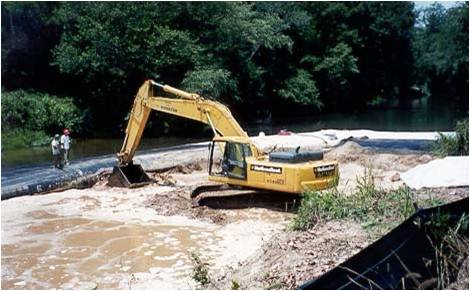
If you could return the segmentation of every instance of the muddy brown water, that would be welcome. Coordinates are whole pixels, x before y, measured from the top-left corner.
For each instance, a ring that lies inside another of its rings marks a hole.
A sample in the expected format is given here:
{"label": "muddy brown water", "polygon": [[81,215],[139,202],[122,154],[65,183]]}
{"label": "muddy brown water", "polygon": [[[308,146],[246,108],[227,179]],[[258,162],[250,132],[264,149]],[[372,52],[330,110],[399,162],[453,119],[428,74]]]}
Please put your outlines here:
{"label": "muddy brown water", "polygon": [[241,220],[225,225],[217,225],[206,221],[194,220],[181,216],[160,216],[153,210],[144,206],[145,200],[159,192],[172,191],[170,187],[152,185],[138,189],[113,189],[103,186],[80,190],[71,190],[53,194],[14,198],[2,202],[2,289],[85,289],[174,288],[182,289],[195,288],[196,284],[191,278],[192,263],[189,256],[194,251],[214,269],[235,265],[255,252],[264,240],[280,229],[290,214],[255,208],[238,210]]}

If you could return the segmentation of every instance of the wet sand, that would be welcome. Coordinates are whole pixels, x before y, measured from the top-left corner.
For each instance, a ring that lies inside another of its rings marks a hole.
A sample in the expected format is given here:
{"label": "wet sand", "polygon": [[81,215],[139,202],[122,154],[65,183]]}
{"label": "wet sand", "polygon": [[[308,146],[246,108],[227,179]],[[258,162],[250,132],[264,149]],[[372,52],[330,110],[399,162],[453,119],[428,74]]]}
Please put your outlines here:
{"label": "wet sand", "polygon": [[270,235],[280,230],[287,214],[261,209],[241,210],[244,218],[233,223],[221,225],[176,215],[163,217],[144,205],[145,200],[157,193],[172,192],[172,188],[153,185],[137,189],[114,189],[101,185],[89,189],[68,191],[40,196],[19,197],[2,202],[2,289],[82,289],[175,288],[179,289],[196,288],[196,283],[190,278],[192,266],[189,255],[194,252],[215,269],[234,265],[253,254]]}

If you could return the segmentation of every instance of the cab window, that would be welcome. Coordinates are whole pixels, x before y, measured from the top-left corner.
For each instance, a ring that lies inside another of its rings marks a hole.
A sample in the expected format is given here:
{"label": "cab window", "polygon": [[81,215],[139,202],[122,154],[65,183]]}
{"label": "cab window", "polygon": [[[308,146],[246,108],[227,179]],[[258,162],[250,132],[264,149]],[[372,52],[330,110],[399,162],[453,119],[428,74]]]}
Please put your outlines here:
{"label": "cab window", "polygon": [[[212,145],[210,161],[211,161],[210,170],[210,174],[227,176],[227,177],[239,179],[246,179],[246,156],[251,156],[251,150],[248,144],[225,142],[223,142],[224,146],[219,142],[214,142]],[[223,150],[222,158],[216,158],[216,153],[218,148]]]}

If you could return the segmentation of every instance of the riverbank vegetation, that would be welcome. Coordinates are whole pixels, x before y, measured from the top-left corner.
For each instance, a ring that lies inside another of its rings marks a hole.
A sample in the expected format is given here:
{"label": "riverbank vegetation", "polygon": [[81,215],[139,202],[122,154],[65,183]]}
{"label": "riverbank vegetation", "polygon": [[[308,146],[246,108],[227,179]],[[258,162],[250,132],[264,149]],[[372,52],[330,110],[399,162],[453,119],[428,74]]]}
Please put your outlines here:
{"label": "riverbank vegetation", "polygon": [[291,226],[293,230],[307,230],[319,223],[334,219],[351,219],[359,222],[367,229],[371,229],[380,233],[394,225],[400,223],[413,214],[415,210],[413,206],[413,196],[412,192],[409,188],[403,187],[396,190],[386,191],[377,186],[376,181],[375,174],[371,168],[366,168],[363,174],[356,178],[356,187],[354,192],[348,195],[339,191],[336,187],[320,192],[316,191],[306,192],[303,196],[297,214]]}
{"label": "riverbank vegetation", "polygon": [[[57,96],[57,100],[71,100],[66,104],[79,111],[72,128],[75,134],[86,136],[103,131],[109,136],[122,136],[130,106],[138,86],[148,77],[179,88],[200,93],[228,104],[237,118],[243,121],[282,119],[293,115],[343,111],[352,113],[370,106],[408,106],[414,100],[425,97],[429,104],[454,105],[466,112],[468,107],[468,1],[446,9],[438,3],[417,11],[413,2],[222,2],[207,3],[187,2],[2,2],[2,93],[29,90]],[[149,132],[156,133],[163,131],[162,121],[174,121],[157,115],[149,124]],[[17,115],[18,108],[2,101],[2,111]],[[43,122],[43,127],[34,129],[52,135],[56,129]],[[60,127],[68,126],[59,118]],[[2,133],[13,128],[4,126]]]}
{"label": "riverbank vegetation", "polygon": [[2,148],[5,149],[40,146],[50,143],[50,134],[56,133],[60,133],[64,127],[80,130],[80,126],[83,122],[86,113],[78,108],[70,97],[61,97],[37,92],[21,90],[7,92],[2,94],[1,102],[2,108]]}
{"label": "riverbank vegetation", "polygon": [[449,215],[438,215],[433,217],[427,226],[430,233],[430,239],[436,251],[437,271],[438,271],[437,282],[437,289],[463,289],[468,288],[468,266],[469,244],[468,238],[469,226],[469,219],[468,214],[464,214],[460,218],[457,223],[451,223]]}
{"label": "riverbank vegetation", "polygon": [[362,227],[375,233],[380,234],[384,233],[405,220],[415,212],[414,202],[421,208],[432,207],[445,203],[442,200],[434,195],[426,195],[418,194],[408,187],[404,186],[394,190],[386,190],[381,188],[378,179],[379,174],[376,169],[367,166],[362,174],[355,178],[355,188],[349,193],[345,193],[335,187],[322,191],[311,191],[304,193],[297,211],[297,215],[294,219],[291,225],[291,229],[300,231],[304,231],[331,220],[344,219],[352,220],[361,223]]}
{"label": "riverbank vegetation", "polygon": [[192,279],[203,287],[209,284],[210,283],[210,279],[208,273],[208,266],[209,264],[203,261],[198,254],[194,253],[191,253],[190,256],[193,266],[192,273]]}
{"label": "riverbank vegetation", "polygon": [[455,127],[455,135],[446,135],[439,132],[439,138],[435,143],[433,147],[433,151],[436,155],[441,156],[469,155],[468,149],[469,145],[469,137],[468,139],[469,131],[469,118],[458,121]]}

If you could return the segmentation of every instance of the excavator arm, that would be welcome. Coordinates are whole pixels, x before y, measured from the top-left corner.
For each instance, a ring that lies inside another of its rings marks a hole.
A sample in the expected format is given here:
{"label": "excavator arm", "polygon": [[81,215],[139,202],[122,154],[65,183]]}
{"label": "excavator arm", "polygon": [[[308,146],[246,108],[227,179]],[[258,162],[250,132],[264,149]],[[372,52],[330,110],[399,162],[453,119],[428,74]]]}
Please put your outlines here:
{"label": "excavator arm", "polygon": [[[228,136],[248,138],[247,134],[233,117],[228,108],[224,105],[218,102],[206,99],[196,94],[183,91],[167,85],[162,85],[148,79],[139,89],[132,108],[126,130],[126,134],[122,148],[118,154],[119,164],[122,166],[131,164],[136,150],[140,143],[149,115],[152,110],[163,112],[177,116],[194,120],[210,125],[214,133],[214,136]],[[172,94],[180,98],[173,98],[154,96],[154,86],[159,87],[165,92]],[[253,145],[255,154],[259,152]]]}

